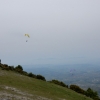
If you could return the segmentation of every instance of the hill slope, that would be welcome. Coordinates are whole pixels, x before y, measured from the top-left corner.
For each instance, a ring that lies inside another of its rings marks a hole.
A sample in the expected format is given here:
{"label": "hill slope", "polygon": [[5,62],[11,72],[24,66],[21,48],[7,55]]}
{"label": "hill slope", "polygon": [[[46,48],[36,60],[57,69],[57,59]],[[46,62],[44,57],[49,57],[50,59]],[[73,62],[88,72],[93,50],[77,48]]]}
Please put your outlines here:
{"label": "hill slope", "polygon": [[22,75],[19,74],[12,71],[1,70],[0,68],[0,100],[91,100],[93,99],[88,98],[87,97],[77,93],[71,90],[54,84],[40,80],[32,78]]}

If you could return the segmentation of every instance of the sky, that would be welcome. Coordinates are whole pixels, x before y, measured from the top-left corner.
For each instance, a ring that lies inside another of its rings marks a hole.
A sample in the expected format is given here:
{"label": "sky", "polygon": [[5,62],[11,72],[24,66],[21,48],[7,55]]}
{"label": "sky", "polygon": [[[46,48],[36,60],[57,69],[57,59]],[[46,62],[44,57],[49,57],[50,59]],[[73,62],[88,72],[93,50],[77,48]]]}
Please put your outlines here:
{"label": "sky", "polygon": [[[20,64],[20,65],[24,64],[28,65],[35,64],[80,64],[89,63],[93,64],[100,63],[100,31],[100,0],[0,0],[0,58],[2,62],[3,63],[11,65],[16,65]],[[30,38],[24,36],[24,34],[29,34]],[[25,41],[28,40],[28,42]]]}

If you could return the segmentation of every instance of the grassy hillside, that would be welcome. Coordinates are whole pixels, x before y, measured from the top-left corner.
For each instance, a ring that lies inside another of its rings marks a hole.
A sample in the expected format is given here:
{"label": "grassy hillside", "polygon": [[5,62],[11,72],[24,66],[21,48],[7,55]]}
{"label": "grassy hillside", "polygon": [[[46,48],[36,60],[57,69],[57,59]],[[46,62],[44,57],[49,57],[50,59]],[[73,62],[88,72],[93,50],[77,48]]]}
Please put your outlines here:
{"label": "grassy hillside", "polygon": [[87,97],[77,93],[69,89],[56,85],[55,84],[40,80],[32,78],[27,76],[21,75],[17,73],[12,71],[8,71],[0,69],[0,99],[1,100],[1,98],[7,98],[4,100],[8,100],[8,98],[10,98],[9,100],[93,100],[89,98],[87,98]]}

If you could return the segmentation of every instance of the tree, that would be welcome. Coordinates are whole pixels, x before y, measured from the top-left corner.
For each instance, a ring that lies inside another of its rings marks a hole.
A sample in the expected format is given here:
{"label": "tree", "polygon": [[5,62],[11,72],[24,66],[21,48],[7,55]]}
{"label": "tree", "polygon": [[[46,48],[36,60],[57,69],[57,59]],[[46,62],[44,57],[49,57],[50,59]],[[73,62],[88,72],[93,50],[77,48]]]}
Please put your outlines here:
{"label": "tree", "polygon": [[68,89],[68,85],[67,85],[61,81],[55,80],[53,80],[49,82],[62,86],[65,87],[67,87]]}
{"label": "tree", "polygon": [[14,70],[14,66],[9,66],[9,70],[13,70],[12,71]]}
{"label": "tree", "polygon": [[34,74],[30,72],[28,75],[30,77],[36,78],[36,74],[35,76]]}
{"label": "tree", "polygon": [[23,75],[29,76],[27,75],[29,74],[25,71],[23,71]]}
{"label": "tree", "polygon": [[37,75],[36,78],[39,79],[46,81],[45,77],[44,77],[41,75]]}
{"label": "tree", "polygon": [[1,67],[3,70],[9,70],[9,68],[7,64],[2,64]]}
{"label": "tree", "polygon": [[85,90],[81,89],[79,86],[75,85],[70,85],[70,89],[71,89],[79,93],[84,94],[85,94]]}
{"label": "tree", "polygon": [[95,91],[94,91],[90,88],[89,87],[85,93],[85,95],[89,97],[94,99],[95,100],[99,100],[98,93]]}
{"label": "tree", "polygon": [[19,65],[15,67],[15,71],[19,72],[20,73],[24,72],[23,71],[23,69],[21,65]]}

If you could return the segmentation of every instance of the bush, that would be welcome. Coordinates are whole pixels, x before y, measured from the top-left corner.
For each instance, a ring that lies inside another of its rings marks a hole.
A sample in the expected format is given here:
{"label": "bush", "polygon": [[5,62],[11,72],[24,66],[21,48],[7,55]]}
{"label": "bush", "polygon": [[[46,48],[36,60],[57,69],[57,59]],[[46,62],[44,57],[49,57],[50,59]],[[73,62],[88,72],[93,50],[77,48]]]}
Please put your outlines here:
{"label": "bush", "polygon": [[45,77],[44,77],[41,75],[37,75],[36,78],[38,79],[42,79],[40,80],[46,81]]}
{"label": "bush", "polygon": [[84,94],[85,94],[85,90],[81,89],[79,86],[75,85],[70,85],[70,89],[71,89],[79,93]]}
{"label": "bush", "polygon": [[14,70],[14,66],[8,66],[10,71],[11,69],[13,71]]}
{"label": "bush", "polygon": [[89,97],[94,99],[95,100],[99,100],[98,93],[95,91],[94,91],[90,88],[89,87],[85,93],[85,95]]}
{"label": "bush", "polygon": [[22,74],[26,76],[28,76],[28,73],[25,71],[23,71]]}
{"label": "bush", "polygon": [[15,71],[19,72],[20,73],[24,72],[23,71],[23,69],[21,65],[19,65],[15,67]]}
{"label": "bush", "polygon": [[49,82],[62,86],[65,87],[67,87],[68,89],[68,85],[67,85],[61,81],[55,80],[53,80]]}
{"label": "bush", "polygon": [[3,70],[9,70],[9,68],[7,64],[1,64],[2,71]]}
{"label": "bush", "polygon": [[36,75],[31,73],[32,72],[28,73],[28,76],[34,78],[36,78]]}

